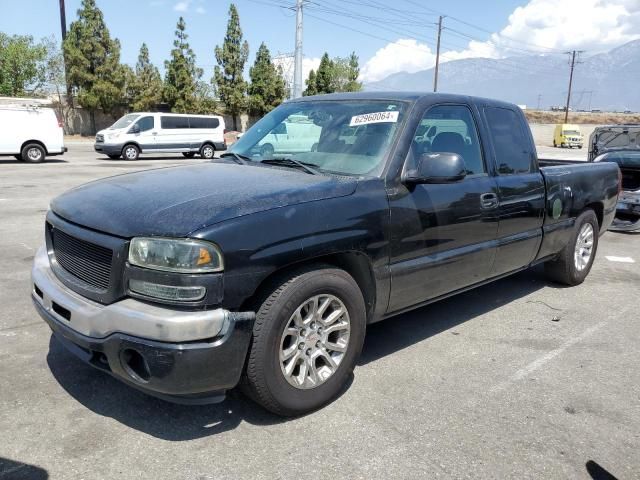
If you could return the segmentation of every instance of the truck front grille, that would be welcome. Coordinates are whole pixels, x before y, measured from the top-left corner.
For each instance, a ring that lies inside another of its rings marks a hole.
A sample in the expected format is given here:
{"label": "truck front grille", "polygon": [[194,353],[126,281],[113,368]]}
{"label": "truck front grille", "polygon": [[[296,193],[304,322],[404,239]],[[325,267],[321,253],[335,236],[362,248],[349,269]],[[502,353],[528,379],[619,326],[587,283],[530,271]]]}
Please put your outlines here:
{"label": "truck front grille", "polygon": [[74,237],[65,233],[58,229],[53,228],[51,232],[51,237],[54,254],[59,265],[71,274],[86,283],[98,289],[107,290],[109,287],[111,272],[113,254],[113,250]]}

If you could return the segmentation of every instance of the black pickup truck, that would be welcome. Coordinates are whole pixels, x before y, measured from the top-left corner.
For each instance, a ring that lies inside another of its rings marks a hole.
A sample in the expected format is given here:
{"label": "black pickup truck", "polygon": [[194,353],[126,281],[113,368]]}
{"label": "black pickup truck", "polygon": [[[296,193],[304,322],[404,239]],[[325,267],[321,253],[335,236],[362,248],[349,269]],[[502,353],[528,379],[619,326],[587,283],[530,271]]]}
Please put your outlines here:
{"label": "black pickup truck", "polygon": [[367,325],[544,262],[551,279],[573,286],[585,280],[595,258],[599,237],[613,220],[620,183],[618,166],[612,163],[539,167],[529,126],[517,105],[458,95],[378,92],[307,97],[283,104],[254,125],[230,150],[213,162],[117,176],[80,186],[52,200],[45,224],[45,246],[37,253],[32,272],[34,305],[60,342],[84,361],[147,393],[176,402],[207,403],[223,400],[226,391],[239,385],[257,402],[280,415],[297,415],[320,407],[335,398],[352,373],[363,344]]}

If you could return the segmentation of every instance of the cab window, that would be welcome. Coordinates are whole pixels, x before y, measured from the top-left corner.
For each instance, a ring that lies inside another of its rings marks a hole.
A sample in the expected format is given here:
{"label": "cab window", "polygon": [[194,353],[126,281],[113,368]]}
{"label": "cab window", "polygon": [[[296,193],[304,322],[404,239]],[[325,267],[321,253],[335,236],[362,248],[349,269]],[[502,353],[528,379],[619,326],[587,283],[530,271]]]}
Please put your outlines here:
{"label": "cab window", "polygon": [[150,130],[154,128],[154,117],[152,116],[145,116],[147,117],[142,117],[136,124],[138,127],[140,132],[142,132]]}
{"label": "cab window", "polygon": [[484,164],[475,122],[470,110],[466,106],[458,105],[441,105],[428,109],[416,130],[412,145],[413,153],[420,155],[425,153],[446,152],[455,153],[463,157],[468,175],[475,175],[486,174],[486,169]]}

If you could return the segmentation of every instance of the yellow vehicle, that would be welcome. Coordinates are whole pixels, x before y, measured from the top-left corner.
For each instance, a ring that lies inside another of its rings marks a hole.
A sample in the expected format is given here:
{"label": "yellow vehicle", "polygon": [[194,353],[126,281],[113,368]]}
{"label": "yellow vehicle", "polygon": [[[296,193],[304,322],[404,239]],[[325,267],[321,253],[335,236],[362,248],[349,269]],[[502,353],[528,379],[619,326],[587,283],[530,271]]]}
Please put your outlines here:
{"label": "yellow vehicle", "polygon": [[557,124],[554,131],[553,146],[556,147],[568,147],[570,148],[577,147],[581,149],[583,146],[583,136],[578,125],[568,124]]}

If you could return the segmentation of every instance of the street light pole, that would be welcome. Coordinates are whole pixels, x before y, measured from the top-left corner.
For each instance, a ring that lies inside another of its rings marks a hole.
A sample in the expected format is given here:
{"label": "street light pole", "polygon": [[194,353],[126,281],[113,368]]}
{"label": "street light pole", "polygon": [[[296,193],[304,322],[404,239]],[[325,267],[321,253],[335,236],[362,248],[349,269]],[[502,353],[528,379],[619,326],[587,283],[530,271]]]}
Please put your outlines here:
{"label": "street light pole", "polygon": [[436,59],[434,73],[434,78],[433,91],[437,93],[438,81],[439,66],[440,48],[443,16],[439,16],[438,27],[437,43],[436,52]]}

